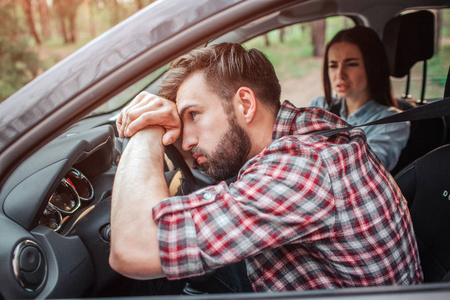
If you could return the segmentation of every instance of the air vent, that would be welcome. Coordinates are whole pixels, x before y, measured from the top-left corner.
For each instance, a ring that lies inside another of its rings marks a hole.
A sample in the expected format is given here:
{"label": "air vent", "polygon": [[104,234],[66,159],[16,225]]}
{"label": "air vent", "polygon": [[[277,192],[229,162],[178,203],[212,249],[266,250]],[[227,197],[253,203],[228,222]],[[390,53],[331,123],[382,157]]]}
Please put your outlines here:
{"label": "air vent", "polygon": [[15,276],[22,288],[30,292],[35,291],[42,287],[47,277],[47,263],[43,252],[37,243],[31,240],[25,240],[18,244],[14,251],[12,263]]}

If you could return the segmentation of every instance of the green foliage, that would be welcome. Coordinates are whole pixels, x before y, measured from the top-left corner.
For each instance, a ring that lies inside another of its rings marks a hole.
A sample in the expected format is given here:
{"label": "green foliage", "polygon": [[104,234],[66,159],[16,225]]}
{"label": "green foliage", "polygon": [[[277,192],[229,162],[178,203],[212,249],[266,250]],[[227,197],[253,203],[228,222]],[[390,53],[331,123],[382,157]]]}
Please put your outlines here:
{"label": "green foliage", "polygon": [[[295,78],[300,78],[308,74],[312,70],[320,68],[317,62],[309,60],[313,55],[314,51],[312,43],[312,31],[311,26],[307,23],[302,24],[297,24],[285,27],[284,39],[281,42],[280,35],[281,31],[279,29],[268,32],[267,37],[269,41],[269,45],[267,45],[264,36],[259,36],[244,43],[246,48],[256,48],[262,51],[273,65],[280,80]],[[340,30],[354,26],[354,23],[349,19],[345,17],[332,17],[326,19],[326,32],[325,42],[327,42]]]}
{"label": "green foliage", "polygon": [[[425,95],[425,99],[440,99],[443,97],[445,85],[447,77],[448,69],[450,65],[450,44],[445,43],[445,39],[441,39],[439,48],[436,54],[432,58],[427,61],[427,67]],[[411,77],[409,94],[414,98],[420,98],[422,90],[422,85],[423,63],[418,61],[411,69]],[[404,94],[406,87],[406,82],[407,76],[400,79],[392,78],[392,81],[395,95],[400,95]]]}
{"label": "green foliage", "polygon": [[430,76],[432,81],[441,86],[445,86],[446,78],[441,76],[447,74],[450,62],[449,57],[450,59],[450,45],[441,45],[441,46],[436,56],[433,57],[429,62],[428,69],[428,73]]}
{"label": "green foliage", "polygon": [[0,18],[2,21],[2,26],[0,26],[0,101],[4,100],[25,84],[36,76],[39,68],[39,61],[37,55],[30,50],[27,40],[26,34],[18,21],[16,20],[13,7],[9,5],[0,6]]}
{"label": "green foliage", "polygon": [[281,42],[281,30],[276,30],[272,31],[267,34],[267,38],[269,41],[269,45],[267,45],[264,36],[259,36],[249,41],[244,44],[246,48],[256,48],[262,51],[268,58],[275,68],[278,76],[281,80],[293,76],[298,78],[304,75],[304,69],[298,68],[298,64],[301,59],[312,55],[312,47],[309,33],[310,29],[300,25],[294,25],[285,28],[284,38]]}

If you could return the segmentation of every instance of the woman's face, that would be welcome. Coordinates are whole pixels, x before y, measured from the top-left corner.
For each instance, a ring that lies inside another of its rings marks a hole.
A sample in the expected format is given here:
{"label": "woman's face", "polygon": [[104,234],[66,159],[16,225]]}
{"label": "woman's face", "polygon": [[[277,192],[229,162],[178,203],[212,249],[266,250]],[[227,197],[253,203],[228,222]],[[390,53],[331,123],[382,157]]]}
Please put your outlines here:
{"label": "woman's face", "polygon": [[339,98],[345,98],[349,101],[362,105],[370,100],[370,93],[367,82],[367,77],[362,54],[357,45],[346,42],[339,42],[331,46],[328,53],[328,69],[330,82],[332,88]]}

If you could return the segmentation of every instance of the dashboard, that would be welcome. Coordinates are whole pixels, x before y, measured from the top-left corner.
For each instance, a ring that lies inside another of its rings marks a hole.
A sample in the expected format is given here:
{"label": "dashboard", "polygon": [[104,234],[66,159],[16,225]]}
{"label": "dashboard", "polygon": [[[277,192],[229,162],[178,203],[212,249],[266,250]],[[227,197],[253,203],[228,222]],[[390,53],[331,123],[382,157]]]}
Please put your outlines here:
{"label": "dashboard", "polygon": [[[110,213],[112,189],[118,161],[127,141],[116,138],[114,126],[103,117],[84,120],[78,123],[28,158],[14,171],[0,192],[0,201],[4,215],[0,215],[0,234],[2,238],[0,245],[0,257],[6,258],[0,260],[10,264],[0,268],[0,275],[3,280],[2,293],[6,298],[35,298],[96,297],[121,293],[123,284],[128,280],[111,269],[109,265],[110,231]],[[194,176],[181,155],[173,146],[167,146],[166,151],[166,179],[171,195],[190,192],[199,188],[197,183],[203,181],[202,186],[210,184],[201,177]]]}
{"label": "dashboard", "polygon": [[[82,132],[78,132],[76,127],[72,128],[62,135],[44,147],[23,163],[14,173],[1,191],[0,196],[6,215],[30,231],[41,223],[59,231],[68,215],[74,215],[89,203],[95,204],[103,200],[106,193],[112,189],[113,176],[99,180],[96,178],[111,169],[115,173],[114,157],[118,155],[114,148],[115,140],[113,127],[109,125],[104,125]],[[95,187],[98,191],[94,192],[93,178],[96,182],[102,182],[100,186]],[[61,214],[61,221],[58,219]]]}
{"label": "dashboard", "polygon": [[80,209],[88,205],[94,198],[94,189],[91,183],[87,177],[77,169],[72,168],[61,180],[55,192],[51,196],[48,201],[48,203],[39,221],[39,225],[46,226],[56,231],[59,231],[63,225],[70,217],[72,215]]}
{"label": "dashboard", "polygon": [[9,258],[1,261],[9,261],[11,265],[0,268],[0,275],[3,279],[2,294],[21,298],[50,297],[99,295],[112,279],[118,276],[108,265],[109,246],[109,229],[111,194],[120,144],[115,137],[114,127],[108,124],[92,127],[82,125],[82,121],[39,150],[21,164],[9,178],[0,192],[0,201],[5,217],[0,218],[0,229],[3,239],[0,245],[0,256]]}

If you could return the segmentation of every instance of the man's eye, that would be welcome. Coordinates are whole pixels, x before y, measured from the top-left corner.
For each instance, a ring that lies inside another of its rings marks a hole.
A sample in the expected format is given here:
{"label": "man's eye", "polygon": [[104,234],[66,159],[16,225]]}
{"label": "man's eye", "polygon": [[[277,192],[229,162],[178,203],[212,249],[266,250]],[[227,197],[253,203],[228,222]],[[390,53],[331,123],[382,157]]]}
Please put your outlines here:
{"label": "man's eye", "polygon": [[191,115],[192,119],[196,119],[198,115],[199,114],[195,112],[191,112]]}
{"label": "man's eye", "polygon": [[337,65],[335,64],[331,64],[330,63],[329,68],[337,68]]}
{"label": "man's eye", "polygon": [[358,63],[354,62],[356,63],[352,63],[346,64],[351,67],[355,67],[359,66],[359,63]]}

